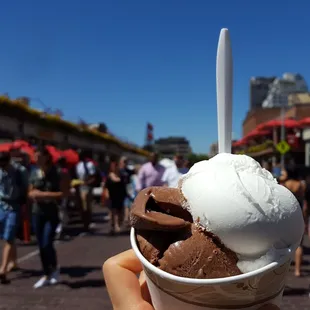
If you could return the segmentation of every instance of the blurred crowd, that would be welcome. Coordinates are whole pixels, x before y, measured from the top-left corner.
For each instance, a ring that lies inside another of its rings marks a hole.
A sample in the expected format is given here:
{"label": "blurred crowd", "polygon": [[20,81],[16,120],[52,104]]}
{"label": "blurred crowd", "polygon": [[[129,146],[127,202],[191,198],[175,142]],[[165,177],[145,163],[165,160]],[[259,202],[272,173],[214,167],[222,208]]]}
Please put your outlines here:
{"label": "blurred crowd", "polygon": [[111,234],[118,234],[121,230],[122,226],[129,226],[129,216],[131,204],[132,204],[137,193],[146,187],[155,186],[177,187],[181,175],[186,173],[189,170],[188,163],[181,155],[176,155],[173,160],[166,158],[160,160],[158,153],[152,153],[148,161],[141,166],[137,165],[134,166],[129,164],[127,158],[122,157],[119,162],[111,161],[109,172],[104,183],[103,198],[104,205],[108,207],[111,212],[110,220],[111,224]]}
{"label": "blurred crowd", "polygon": [[310,173],[309,169],[305,167],[301,167],[297,166],[294,162],[289,162],[283,170],[280,164],[276,164],[273,168],[271,164],[266,163],[262,166],[271,172],[277,180],[279,184],[283,185],[291,191],[296,198],[302,210],[305,226],[305,233],[302,239],[300,244],[295,253],[295,276],[300,278],[301,274],[301,268],[302,264],[303,252],[304,237],[306,236],[310,237],[309,215],[310,207]]}
{"label": "blurred crowd", "polygon": [[90,153],[86,151],[81,151],[75,160],[68,160],[68,156],[59,155],[55,156],[56,149],[51,146],[30,147],[20,144],[14,144],[0,150],[0,237],[4,241],[0,271],[0,284],[10,284],[9,272],[18,269],[17,256],[16,238],[24,240],[27,234],[34,236],[38,246],[42,267],[42,277],[34,284],[34,288],[57,284],[59,280],[59,268],[54,240],[65,236],[65,229],[70,219],[71,210],[79,213],[83,228],[82,234],[92,234],[95,225],[92,221],[92,212],[95,201],[109,209],[110,235],[119,234],[123,229],[128,230],[130,208],[137,193],[144,188],[151,186],[160,186],[177,187],[180,176],[188,171],[188,163],[182,156],[177,155],[172,159],[160,159],[158,154],[152,153],[146,163],[141,166],[131,162],[125,157],[110,160],[107,169],[102,169],[103,165],[94,161]]}
{"label": "blurred crowd", "polygon": [[[54,240],[65,236],[72,210],[79,214],[83,229],[80,234],[86,235],[94,233],[93,212],[94,203],[99,203],[109,211],[108,220],[110,224],[110,235],[116,235],[123,231],[128,231],[130,224],[130,209],[138,192],[150,186],[156,186],[177,187],[180,179],[183,174],[187,173],[190,167],[189,163],[183,156],[176,154],[173,159],[162,158],[156,153],[151,153],[146,163],[138,165],[124,157],[111,159],[105,169],[103,164],[95,161],[90,153],[86,151],[81,151],[74,161],[65,156],[55,156],[55,149],[50,146],[41,146],[35,148],[31,157],[28,149],[25,153],[25,148],[12,144],[10,148],[0,151],[0,236],[4,243],[0,268],[0,284],[9,284],[10,280],[8,275],[11,270],[18,269],[17,256],[16,238],[25,240],[25,234],[32,233],[38,245],[42,267],[42,277],[34,284],[34,288],[57,284],[59,280],[59,268]],[[266,166],[277,177],[279,182],[293,193],[299,202],[303,211],[307,233],[309,233],[308,225],[310,196],[310,174],[301,176],[300,170],[293,165],[279,171]],[[295,276],[300,277],[303,251],[303,240],[296,251],[295,264]]]}

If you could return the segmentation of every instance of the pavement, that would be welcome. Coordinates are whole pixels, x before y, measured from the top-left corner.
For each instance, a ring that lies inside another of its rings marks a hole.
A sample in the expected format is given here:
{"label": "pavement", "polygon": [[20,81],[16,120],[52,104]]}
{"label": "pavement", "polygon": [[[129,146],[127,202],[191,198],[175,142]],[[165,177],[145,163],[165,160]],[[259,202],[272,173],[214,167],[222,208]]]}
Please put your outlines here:
{"label": "pavement", "polygon": [[[57,243],[58,260],[61,266],[61,284],[37,290],[33,290],[32,286],[41,275],[40,262],[35,244],[18,246],[18,253],[21,270],[13,273],[10,277],[12,281],[10,285],[0,286],[0,310],[50,310],[54,309],[61,310],[85,309],[90,310],[112,310],[102,274],[101,268],[104,261],[111,256],[130,248],[129,238],[128,234],[112,237],[108,235],[109,227],[104,220],[104,212],[99,209],[95,216],[96,230],[95,235],[85,236],[79,236],[80,227],[78,223],[73,223],[70,227],[69,233],[71,238],[67,241]],[[310,283],[310,243],[307,239],[305,250],[303,272],[304,276],[296,279],[291,272],[288,277],[287,287],[284,294],[282,310],[303,310],[310,309],[309,287]]]}
{"label": "pavement", "polygon": [[284,292],[283,301],[282,305],[281,310],[309,310],[310,308],[310,247],[310,242],[308,237],[304,237],[304,253],[302,271],[302,277],[298,278],[294,277],[294,263],[292,263],[290,272],[287,278],[287,284]]}

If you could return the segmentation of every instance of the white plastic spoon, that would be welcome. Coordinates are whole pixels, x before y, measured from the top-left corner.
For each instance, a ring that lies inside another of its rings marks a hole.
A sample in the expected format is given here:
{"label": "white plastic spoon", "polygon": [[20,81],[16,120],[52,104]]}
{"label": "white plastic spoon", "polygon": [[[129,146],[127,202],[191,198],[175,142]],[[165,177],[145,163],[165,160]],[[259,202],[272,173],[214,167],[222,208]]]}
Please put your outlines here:
{"label": "white plastic spoon", "polygon": [[233,75],[232,52],[230,38],[228,29],[223,28],[225,29],[221,29],[218,45],[217,56],[216,70],[217,90],[217,105],[218,127],[218,149],[219,153],[231,153],[232,135],[232,93]]}

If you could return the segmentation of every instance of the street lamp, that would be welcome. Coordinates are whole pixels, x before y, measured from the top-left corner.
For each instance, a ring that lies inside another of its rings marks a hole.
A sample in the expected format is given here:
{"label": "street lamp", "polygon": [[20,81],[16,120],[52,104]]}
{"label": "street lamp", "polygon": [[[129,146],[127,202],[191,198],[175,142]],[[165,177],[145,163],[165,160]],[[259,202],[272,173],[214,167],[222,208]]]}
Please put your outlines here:
{"label": "street lamp", "polygon": [[[282,99],[281,108],[281,133],[280,135],[281,141],[285,141],[285,105],[283,100]],[[281,168],[284,169],[285,167],[285,154],[283,153],[281,153]]]}

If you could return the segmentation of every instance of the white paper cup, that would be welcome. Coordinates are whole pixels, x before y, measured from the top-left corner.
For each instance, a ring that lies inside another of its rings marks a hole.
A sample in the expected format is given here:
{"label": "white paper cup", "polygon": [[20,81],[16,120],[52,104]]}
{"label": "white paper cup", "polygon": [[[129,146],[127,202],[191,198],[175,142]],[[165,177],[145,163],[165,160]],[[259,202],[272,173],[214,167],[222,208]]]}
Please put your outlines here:
{"label": "white paper cup", "polygon": [[143,265],[146,276],[147,283],[155,310],[190,310],[213,309],[222,309],[226,310],[231,309],[258,310],[280,310],[280,306],[285,285],[285,279],[291,263],[291,256],[295,249],[288,250],[288,255],[280,262],[274,262],[264,267],[248,273],[236,276],[214,279],[193,279],[175,276],[163,271],[149,263],[140,252],[136,240],[135,230],[132,227],[130,238],[132,247],[135,253]]}

